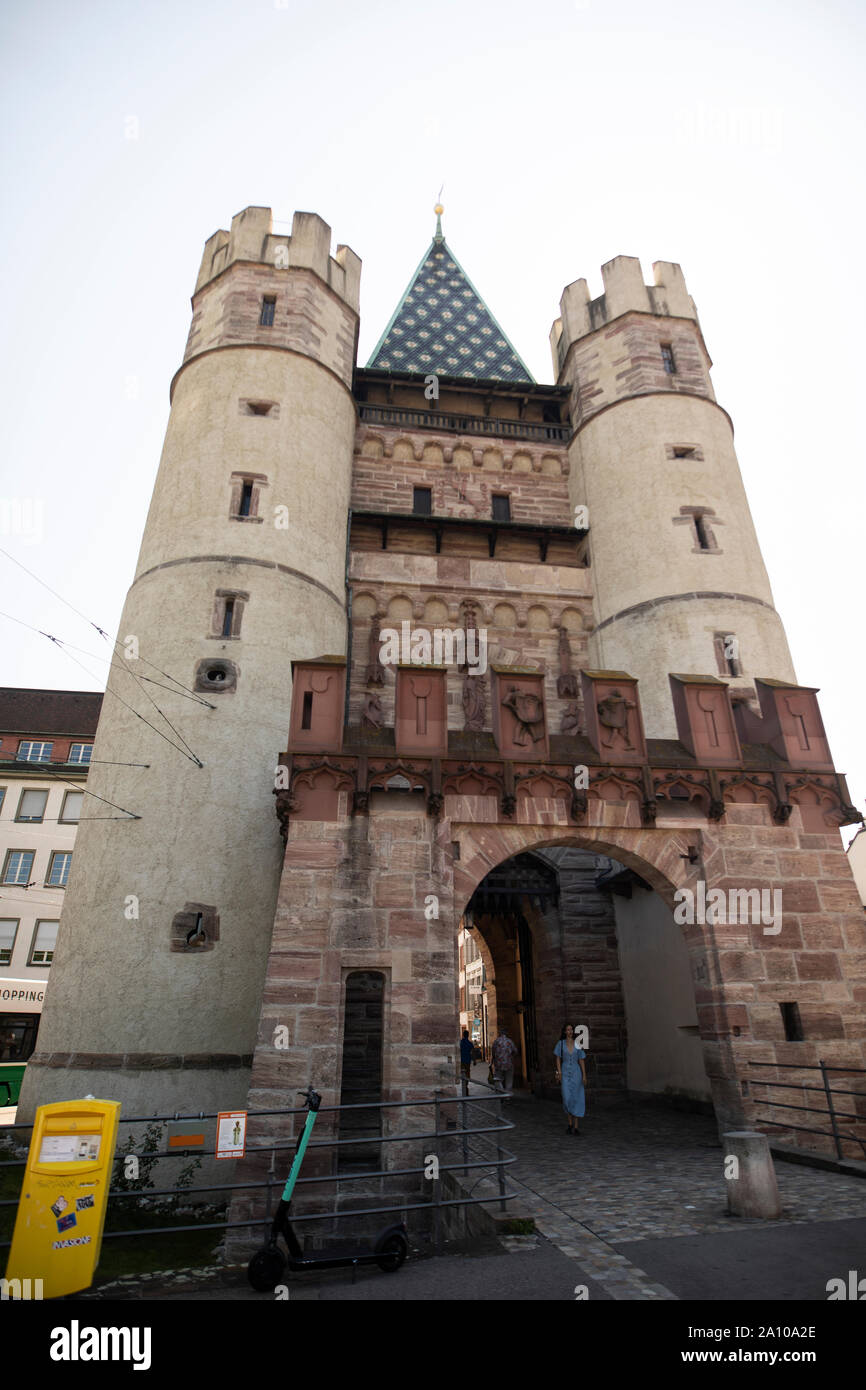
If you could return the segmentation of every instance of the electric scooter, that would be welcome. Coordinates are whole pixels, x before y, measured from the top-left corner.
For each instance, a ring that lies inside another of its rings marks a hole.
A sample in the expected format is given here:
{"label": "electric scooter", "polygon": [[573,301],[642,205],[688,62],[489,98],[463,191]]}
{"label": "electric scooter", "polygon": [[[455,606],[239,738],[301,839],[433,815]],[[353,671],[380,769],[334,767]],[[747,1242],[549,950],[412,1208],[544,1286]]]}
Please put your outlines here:
{"label": "electric scooter", "polygon": [[[407,1230],[403,1222],[393,1224],[380,1233],[373,1245],[306,1253],[289,1222],[289,1210],[293,1192],[321,1102],[321,1096],[311,1087],[298,1093],[305,1097],[308,1112],[305,1125],[299,1137],[289,1175],[274,1217],[268,1244],[253,1256],[248,1265],[248,1278],[252,1287],[259,1292],[272,1292],[280,1282],[285,1268],[296,1271],[331,1268],[376,1263],[383,1272],[395,1272],[403,1264],[408,1252]],[[277,1243],[281,1235],[289,1252],[287,1258]]]}

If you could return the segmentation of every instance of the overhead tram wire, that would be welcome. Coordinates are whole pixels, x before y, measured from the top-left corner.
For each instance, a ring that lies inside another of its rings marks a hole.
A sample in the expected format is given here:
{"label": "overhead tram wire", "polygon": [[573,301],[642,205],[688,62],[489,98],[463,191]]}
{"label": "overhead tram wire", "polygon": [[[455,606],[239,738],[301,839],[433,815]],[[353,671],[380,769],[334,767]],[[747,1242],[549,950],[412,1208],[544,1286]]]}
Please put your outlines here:
{"label": "overhead tram wire", "polygon": [[[203,763],[195,755],[178,732],[177,735],[185,745],[185,749],[178,746],[167,735],[134,709],[117,691],[106,685],[105,693],[113,695],[134,715],[160,736],[172,747],[199,768],[203,767]],[[99,679],[65,648],[64,643],[59,639],[16,618],[11,618],[11,620],[45,637],[80,667],[94,680]],[[146,691],[145,692],[157,711],[175,733],[177,732]],[[2,617],[12,617],[3,612]]]}
{"label": "overhead tram wire", "polygon": [[[95,622],[87,617],[64,597],[1,546],[0,553],[10,560],[62,602],[87,624],[92,627],[105,641],[111,641],[109,634]],[[179,687],[178,693],[182,693],[213,710],[217,708],[174,677],[140,655],[137,659],[153,669]],[[115,641],[112,646],[117,647],[119,643]],[[150,679],[145,676],[139,679]]]}

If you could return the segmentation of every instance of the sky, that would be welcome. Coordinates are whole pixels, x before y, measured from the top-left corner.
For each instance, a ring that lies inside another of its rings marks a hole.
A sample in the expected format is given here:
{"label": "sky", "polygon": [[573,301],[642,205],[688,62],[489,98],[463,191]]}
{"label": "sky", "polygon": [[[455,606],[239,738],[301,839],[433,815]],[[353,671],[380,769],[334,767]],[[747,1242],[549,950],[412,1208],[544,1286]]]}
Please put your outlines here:
{"label": "sky", "polygon": [[[620,253],[640,257],[648,283],[656,259],[680,262],[712,357],[716,397],[733,417],[737,451],[765,560],[801,684],[816,686],[834,758],[861,809],[866,798],[863,686],[864,473],[861,438],[866,7],[840,0],[701,3],[581,0],[324,3],[319,0],[75,0],[7,0],[0,14],[0,186],[3,198],[0,545],[63,597],[55,597],[0,554],[0,684],[100,690],[107,668],[90,620],[114,634],[135,563],[168,415],[168,389],[185,347],[193,288],[205,240],[248,204],[272,207],[277,231],[288,231],[294,209],[318,212],[363,261],[359,363],[365,364],[434,231],[433,207],[442,184],[448,242],[538,381],[553,380],[547,337],[565,284],[582,277],[600,294],[600,265]],[[44,630],[83,650],[63,650],[20,624]]]}

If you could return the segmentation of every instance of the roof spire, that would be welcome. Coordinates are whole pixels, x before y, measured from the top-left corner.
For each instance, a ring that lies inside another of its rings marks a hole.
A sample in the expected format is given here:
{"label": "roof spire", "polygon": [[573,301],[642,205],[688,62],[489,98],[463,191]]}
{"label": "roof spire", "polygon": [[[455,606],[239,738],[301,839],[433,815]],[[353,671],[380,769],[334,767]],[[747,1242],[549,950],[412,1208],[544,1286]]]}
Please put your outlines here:
{"label": "roof spire", "polygon": [[437,216],[436,230],[434,238],[435,242],[439,243],[444,240],[444,236],[441,223],[441,216],[444,210],[441,200],[442,193],[444,188],[444,183],[440,188],[434,210]]}

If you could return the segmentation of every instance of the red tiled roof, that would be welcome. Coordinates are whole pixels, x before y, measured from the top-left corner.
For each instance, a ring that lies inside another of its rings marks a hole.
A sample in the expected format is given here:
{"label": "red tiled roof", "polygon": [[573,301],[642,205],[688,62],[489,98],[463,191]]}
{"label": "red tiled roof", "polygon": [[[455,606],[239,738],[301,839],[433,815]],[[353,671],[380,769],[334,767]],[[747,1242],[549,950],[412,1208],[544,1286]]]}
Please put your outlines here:
{"label": "red tiled roof", "polygon": [[0,733],[43,735],[63,734],[93,736],[96,729],[103,697],[99,692],[0,687]]}

